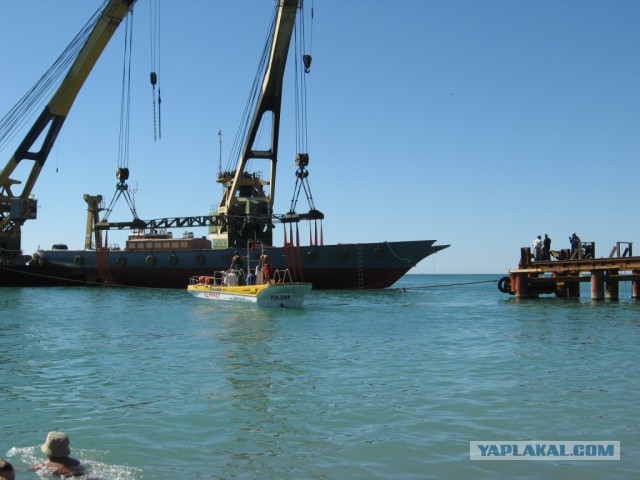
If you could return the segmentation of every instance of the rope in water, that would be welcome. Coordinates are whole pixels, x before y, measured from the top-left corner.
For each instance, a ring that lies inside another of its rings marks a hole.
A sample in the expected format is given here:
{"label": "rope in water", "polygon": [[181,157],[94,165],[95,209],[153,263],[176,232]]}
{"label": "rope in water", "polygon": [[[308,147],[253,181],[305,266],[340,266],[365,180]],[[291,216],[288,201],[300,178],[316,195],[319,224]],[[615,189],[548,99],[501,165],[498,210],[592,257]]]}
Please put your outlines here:
{"label": "rope in water", "polygon": [[[5,266],[4,270],[27,275],[51,279],[60,280],[71,283],[76,283],[80,285],[87,285],[106,286],[136,288],[147,288],[156,289],[152,287],[139,287],[116,284],[117,283],[90,282],[92,281],[71,279],[41,274],[14,269]],[[469,285],[487,283],[497,283],[499,280],[483,280],[479,281],[441,284],[437,284],[416,286],[390,288],[386,290],[400,290],[404,292],[410,290],[419,289],[438,288]]]}
{"label": "rope in water", "polygon": [[10,267],[3,267],[3,269],[9,272],[13,272],[19,274],[35,277],[44,278],[52,280],[60,281],[71,284],[77,284],[81,286],[103,286],[108,287],[131,288],[153,288],[151,287],[137,287],[113,283],[109,283],[97,281],[81,280],[55,276],[31,272],[29,272],[22,270],[14,269]]}
{"label": "rope in water", "polygon": [[420,286],[400,287],[394,289],[401,290],[405,292],[412,289],[421,289],[436,288],[458,286],[462,286],[475,284],[490,283],[497,283],[499,280],[484,280],[480,281],[466,282],[456,283],[442,284],[424,285]]}

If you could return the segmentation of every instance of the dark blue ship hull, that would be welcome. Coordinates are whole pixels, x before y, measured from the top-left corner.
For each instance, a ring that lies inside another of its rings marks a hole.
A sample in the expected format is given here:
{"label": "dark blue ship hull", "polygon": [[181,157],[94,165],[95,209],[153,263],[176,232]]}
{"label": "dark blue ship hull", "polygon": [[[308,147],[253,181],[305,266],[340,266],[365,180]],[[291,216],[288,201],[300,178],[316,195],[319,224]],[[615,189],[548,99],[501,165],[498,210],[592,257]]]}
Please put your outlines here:
{"label": "dark blue ship hull", "polygon": [[[305,247],[270,247],[269,252],[274,269],[289,269],[294,281],[312,282],[314,289],[378,289],[390,286],[419,262],[430,255],[449,246],[434,246],[435,240],[328,245]],[[38,250],[39,263],[44,272],[47,268],[65,280],[82,281],[86,284],[108,284],[128,286],[160,288],[186,288],[189,278],[195,275],[204,275],[229,268],[233,250],[157,250],[135,251],[113,250],[105,251],[83,250]],[[260,251],[248,252],[250,264],[256,265]],[[240,252],[247,261],[247,252]]]}

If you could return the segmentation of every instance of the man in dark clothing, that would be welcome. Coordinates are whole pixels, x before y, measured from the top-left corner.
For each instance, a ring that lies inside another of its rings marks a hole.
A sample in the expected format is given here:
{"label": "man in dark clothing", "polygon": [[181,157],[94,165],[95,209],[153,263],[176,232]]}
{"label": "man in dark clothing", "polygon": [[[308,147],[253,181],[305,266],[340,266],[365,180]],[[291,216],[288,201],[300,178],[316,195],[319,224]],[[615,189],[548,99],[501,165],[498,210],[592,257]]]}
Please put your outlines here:
{"label": "man in dark clothing", "polygon": [[545,234],[545,237],[543,241],[543,259],[549,261],[551,260],[550,250],[551,244],[551,240],[548,236],[548,234]]}
{"label": "man in dark clothing", "polygon": [[231,262],[230,270],[241,270],[243,269],[243,265],[241,257],[238,251],[235,251],[234,255]]}

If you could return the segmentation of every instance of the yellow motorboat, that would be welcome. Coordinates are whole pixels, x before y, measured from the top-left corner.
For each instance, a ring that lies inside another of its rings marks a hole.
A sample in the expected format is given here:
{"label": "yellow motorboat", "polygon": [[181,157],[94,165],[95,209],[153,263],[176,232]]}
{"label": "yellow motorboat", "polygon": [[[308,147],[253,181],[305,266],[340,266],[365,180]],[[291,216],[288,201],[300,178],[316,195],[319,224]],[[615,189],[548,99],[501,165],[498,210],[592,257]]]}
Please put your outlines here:
{"label": "yellow motorboat", "polygon": [[306,295],[311,291],[312,286],[309,282],[292,282],[288,270],[276,270],[272,280],[265,284],[251,284],[251,278],[247,283],[247,278],[242,270],[237,271],[223,271],[215,272],[213,276],[197,276],[191,277],[187,289],[194,297],[211,300],[245,302],[253,303],[262,308],[298,308],[302,306]]}

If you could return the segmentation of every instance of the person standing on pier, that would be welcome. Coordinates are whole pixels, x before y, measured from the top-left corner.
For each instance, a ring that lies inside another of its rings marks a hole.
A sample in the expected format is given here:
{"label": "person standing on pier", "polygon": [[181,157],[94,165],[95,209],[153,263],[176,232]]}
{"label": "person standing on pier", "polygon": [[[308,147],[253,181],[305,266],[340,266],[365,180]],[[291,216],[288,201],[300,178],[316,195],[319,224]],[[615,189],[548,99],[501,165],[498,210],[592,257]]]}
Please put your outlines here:
{"label": "person standing on pier", "polygon": [[576,252],[580,249],[581,245],[581,241],[580,239],[574,231],[569,239],[571,247],[570,256],[572,259],[573,257],[575,252]]}
{"label": "person standing on pier", "polygon": [[545,237],[543,241],[543,259],[547,261],[551,260],[550,250],[551,244],[551,240],[548,236],[548,234],[545,234]]}
{"label": "person standing on pier", "polygon": [[532,243],[532,247],[534,250],[534,261],[538,261],[542,259],[542,247],[543,245],[540,234],[534,240]]}

